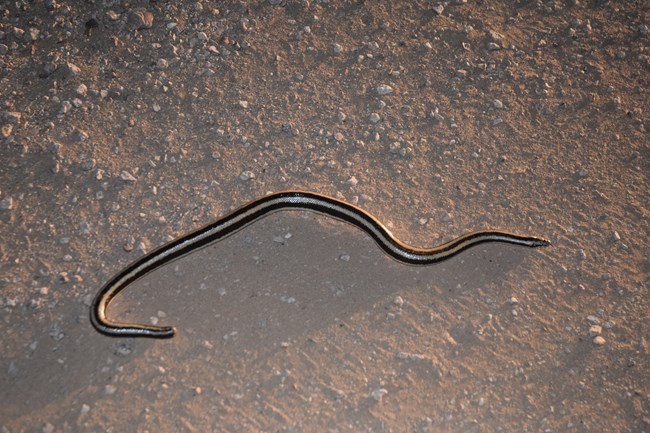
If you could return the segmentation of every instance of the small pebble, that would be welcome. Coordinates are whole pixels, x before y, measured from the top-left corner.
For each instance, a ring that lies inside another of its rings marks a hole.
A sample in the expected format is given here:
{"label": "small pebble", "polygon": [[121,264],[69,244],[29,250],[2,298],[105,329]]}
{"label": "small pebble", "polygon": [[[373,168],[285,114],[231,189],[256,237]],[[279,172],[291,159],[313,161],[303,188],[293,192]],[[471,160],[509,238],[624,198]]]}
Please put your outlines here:
{"label": "small pebble", "polygon": [[115,393],[116,391],[116,387],[113,385],[109,384],[105,386],[105,392],[107,395],[111,395]]}
{"label": "small pebble", "polygon": [[602,327],[599,325],[592,325],[589,330],[589,333],[590,337],[595,337],[602,334]]}
{"label": "small pebble", "polygon": [[374,124],[378,123],[380,121],[380,117],[379,114],[373,112],[369,117],[370,122]]}
{"label": "small pebble", "polygon": [[153,26],[154,17],[152,13],[143,9],[136,9],[131,12],[128,17],[128,23],[130,27],[134,30],[148,29]]}
{"label": "small pebble", "polygon": [[112,10],[108,10],[106,13],[106,15],[109,19],[111,21],[116,21],[120,19],[121,16],[122,15],[117,12]]}
{"label": "small pebble", "polygon": [[248,101],[242,100],[241,101],[240,99],[239,104],[242,108],[246,108],[245,109],[249,107],[249,105]]}
{"label": "small pebble", "polygon": [[381,96],[386,95],[392,94],[393,93],[393,89],[391,86],[387,85],[379,85],[376,89],[377,94]]}
{"label": "small pebble", "polygon": [[63,271],[59,273],[57,277],[57,282],[61,284],[65,284],[69,282],[70,280],[70,278],[67,272]]}
{"label": "small pebble", "polygon": [[90,411],[90,407],[89,405],[84,403],[85,404],[82,404],[80,412],[83,414],[84,414]]}
{"label": "small pebble", "polygon": [[86,132],[82,130],[76,130],[72,135],[71,137],[74,141],[81,142],[88,140],[89,136],[90,135]]}
{"label": "small pebble", "polygon": [[587,320],[591,323],[597,325],[599,325],[601,322],[599,318],[593,315],[589,315],[588,317],[587,315]]}
{"label": "small pebble", "polygon": [[62,102],[59,112],[61,114],[65,114],[69,112],[72,108],[72,104],[71,102],[66,100]]}
{"label": "small pebble", "polygon": [[371,392],[370,397],[379,402],[382,400],[383,396],[388,394],[387,390],[383,388],[378,388]]}
{"label": "small pebble", "polygon": [[20,122],[22,117],[22,113],[21,112],[17,112],[5,111],[2,116],[3,120],[13,124],[16,124]]}
{"label": "small pebble", "polygon": [[3,138],[7,138],[11,135],[13,128],[14,127],[10,124],[5,124],[7,125],[2,126],[1,131],[2,132],[0,132]]}
{"label": "small pebble", "polygon": [[136,241],[134,236],[130,236],[125,243],[124,242],[123,249],[127,252],[131,252],[135,247],[135,243]]}
{"label": "small pebble", "polygon": [[0,200],[0,210],[10,210],[14,208],[13,199],[10,197],[5,197],[4,199]]}
{"label": "small pebble", "polygon": [[240,176],[239,176],[242,181],[247,181],[255,178],[255,174],[251,171],[246,170],[241,173]]}
{"label": "small pebble", "polygon": [[123,181],[130,182],[134,182],[137,180],[132,174],[125,170],[123,170],[120,175],[120,177]]}
{"label": "small pebble", "polygon": [[494,98],[493,103],[494,108],[498,109],[502,109],[504,105],[503,104],[499,99],[495,99]]}
{"label": "small pebble", "polygon": [[441,4],[437,4],[433,7],[433,11],[438,15],[441,15],[444,11],[444,6]]}
{"label": "small pebble", "polygon": [[63,76],[67,78],[77,75],[81,73],[81,69],[79,67],[72,63],[68,62],[62,68]]}
{"label": "small pebble", "polygon": [[43,433],[52,433],[55,431],[55,427],[51,424],[52,423],[46,422],[43,427],[42,430]]}
{"label": "small pebble", "polygon": [[342,133],[338,132],[334,134],[334,136],[335,140],[339,142],[343,141],[345,137],[344,136]]}
{"label": "small pebble", "polygon": [[399,307],[403,306],[404,302],[403,298],[400,296],[396,296],[393,301],[393,304]]}
{"label": "small pebble", "polygon": [[343,48],[340,44],[336,43],[335,43],[333,47],[333,50],[335,54],[338,54],[342,52]]}
{"label": "small pebble", "polygon": [[401,143],[397,141],[394,141],[396,142],[392,142],[389,146],[389,149],[390,153],[394,153],[395,154],[400,153],[401,147]]}
{"label": "small pebble", "polygon": [[347,183],[352,186],[356,186],[358,183],[358,181],[356,177],[355,176],[352,176],[348,179]]}
{"label": "small pebble", "polygon": [[80,84],[75,90],[76,93],[80,96],[86,96],[88,90],[86,85],[84,84]]}
{"label": "small pebble", "polygon": [[142,254],[146,254],[148,250],[149,241],[145,238],[143,238],[137,243],[136,250],[142,252]]}
{"label": "small pebble", "polygon": [[593,339],[593,343],[598,346],[603,346],[606,342],[606,341],[601,335],[597,336]]}

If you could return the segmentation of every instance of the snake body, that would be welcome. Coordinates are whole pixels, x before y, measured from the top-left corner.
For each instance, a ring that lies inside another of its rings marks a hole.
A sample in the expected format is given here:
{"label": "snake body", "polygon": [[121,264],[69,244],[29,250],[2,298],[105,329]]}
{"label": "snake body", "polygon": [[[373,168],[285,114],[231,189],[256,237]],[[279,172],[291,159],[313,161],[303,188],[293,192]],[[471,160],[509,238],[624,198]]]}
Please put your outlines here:
{"label": "snake body", "polygon": [[400,262],[415,265],[427,265],[447,259],[476,244],[487,242],[502,242],[532,247],[549,245],[549,241],[537,237],[517,235],[501,231],[489,230],[475,232],[464,235],[444,244],[428,249],[409,246],[396,239],[376,218],[362,209],[334,198],[310,192],[288,191],[265,196],[244,206],[218,220],[152,251],[129,265],[107,282],[97,294],[90,308],[90,318],[94,327],[103,334],[114,336],[165,338],[174,337],[174,327],[114,322],[107,318],[106,311],[109,304],[116,295],[132,283],[148,273],[172,261],[215,241],[225,238],[272,212],[285,209],[303,209],[317,212],[352,224],[365,232],[389,255]]}

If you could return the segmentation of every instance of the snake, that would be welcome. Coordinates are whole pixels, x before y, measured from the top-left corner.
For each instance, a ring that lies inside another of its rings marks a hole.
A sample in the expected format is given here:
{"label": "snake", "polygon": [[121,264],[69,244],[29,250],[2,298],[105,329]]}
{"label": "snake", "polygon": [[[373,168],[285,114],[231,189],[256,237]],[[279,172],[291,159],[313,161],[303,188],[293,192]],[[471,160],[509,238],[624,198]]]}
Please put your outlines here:
{"label": "snake", "polygon": [[294,209],[311,211],[349,223],[367,233],[385,253],[399,262],[412,265],[426,265],[443,261],[477,244],[488,242],[500,242],[530,247],[538,247],[550,245],[549,241],[540,237],[520,235],[498,230],[485,230],[468,233],[446,243],[430,248],[419,248],[408,245],[396,238],[379,220],[363,209],[335,198],[313,192],[297,191],[286,191],[268,195],[251,202],[219,219],[151,251],[130,264],[105,283],[96,295],[90,307],[90,320],[95,329],[105,335],[119,337],[172,338],[176,330],[171,326],[157,326],[145,324],[123,323],[109,319],[106,312],[109,305],[116,295],[138,279],[170,262],[235,233],[272,212],[288,209]]}

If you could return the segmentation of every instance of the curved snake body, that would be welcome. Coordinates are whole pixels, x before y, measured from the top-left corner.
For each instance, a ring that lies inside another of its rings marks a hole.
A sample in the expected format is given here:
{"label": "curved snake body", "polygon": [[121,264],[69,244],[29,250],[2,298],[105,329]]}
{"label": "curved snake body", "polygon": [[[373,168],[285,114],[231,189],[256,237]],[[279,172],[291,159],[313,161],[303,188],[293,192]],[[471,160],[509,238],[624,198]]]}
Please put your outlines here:
{"label": "curved snake body", "polygon": [[121,291],[133,282],[157,268],[217,240],[223,239],[272,212],[285,209],[299,209],[310,210],[348,222],[366,232],[389,255],[398,261],[414,265],[423,265],[435,263],[446,259],[476,244],[487,242],[502,242],[532,247],[550,245],[547,240],[530,236],[523,236],[500,231],[488,230],[469,233],[439,246],[431,248],[418,248],[407,245],[398,240],[374,217],[360,208],[330,197],[310,192],[288,191],[270,195],[252,202],[222,218],[197,230],[154,250],[132,263],[107,282],[95,297],[90,310],[90,318],[93,325],[97,330],[107,335],[114,336],[168,338],[174,335],[174,327],[113,322],[107,318],[106,311],[111,300]]}

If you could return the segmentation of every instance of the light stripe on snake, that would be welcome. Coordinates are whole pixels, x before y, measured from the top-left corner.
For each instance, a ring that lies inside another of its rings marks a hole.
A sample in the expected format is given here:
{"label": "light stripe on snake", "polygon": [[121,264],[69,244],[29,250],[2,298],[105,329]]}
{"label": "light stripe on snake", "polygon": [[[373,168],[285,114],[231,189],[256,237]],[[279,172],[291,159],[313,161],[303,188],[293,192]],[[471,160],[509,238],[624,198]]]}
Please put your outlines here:
{"label": "light stripe on snake", "polygon": [[166,338],[174,337],[174,328],[140,324],[121,323],[110,320],[106,314],[107,306],[117,294],[139,278],[171,261],[181,257],[206,245],[235,233],[255,221],[272,212],[285,209],[302,209],[314,211],[350,223],[367,233],[389,255],[400,262],[416,265],[432,264],[449,258],[474,245],[485,242],[502,242],[532,247],[549,245],[550,241],[532,236],[523,236],[495,230],[480,231],[467,234],[439,246],[427,249],[408,246],[397,239],[376,218],[360,208],[330,197],[310,192],[287,191],[270,195],[252,202],[218,220],[152,251],[129,265],[106,283],[95,297],[90,309],[90,320],[94,327],[102,333],[111,336]]}

